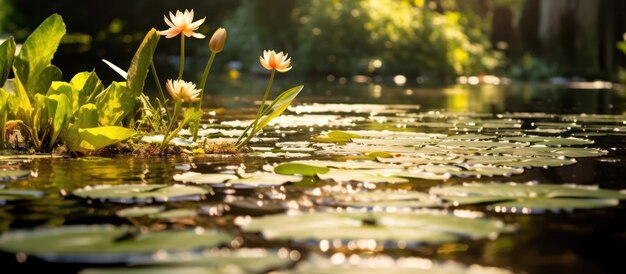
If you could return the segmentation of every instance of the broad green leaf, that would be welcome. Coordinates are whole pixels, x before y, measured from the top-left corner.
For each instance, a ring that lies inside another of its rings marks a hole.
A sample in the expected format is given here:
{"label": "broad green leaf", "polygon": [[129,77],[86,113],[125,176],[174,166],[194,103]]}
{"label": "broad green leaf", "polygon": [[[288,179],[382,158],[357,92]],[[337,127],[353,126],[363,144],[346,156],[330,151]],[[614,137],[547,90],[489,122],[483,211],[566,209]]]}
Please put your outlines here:
{"label": "broad green leaf", "polygon": [[[494,183],[482,184],[484,183],[471,183],[458,186],[446,186],[431,188],[430,193],[441,197],[452,202],[456,205],[472,204],[479,203],[496,203],[491,207],[500,212],[523,213],[541,213],[541,209],[548,210],[564,210],[580,208],[589,208],[615,206],[618,204],[618,200],[622,200],[626,199],[626,194],[613,190],[599,189],[593,186],[562,185],[540,184],[518,184],[512,183],[508,184]],[[518,208],[511,211],[509,211],[513,208]]]}
{"label": "broad green leaf", "polygon": [[125,83],[114,82],[96,98],[96,103],[99,113],[99,123],[103,126],[120,126],[122,121],[133,109],[137,100],[136,96],[132,95]]}
{"label": "broad green leaf", "polygon": [[43,90],[39,90],[33,89],[42,81],[41,76],[43,72],[50,64],[63,36],[66,34],[66,28],[61,16],[55,13],[42,22],[39,26],[27,39],[24,43],[21,50],[14,63],[16,77],[19,77],[30,95],[37,93],[46,93],[47,87]]}
{"label": "broad green leaf", "polygon": [[137,98],[143,91],[144,84],[148,71],[149,67],[159,40],[159,36],[153,27],[146,35],[133,58],[128,72],[127,85],[132,96]]}
{"label": "broad green leaf", "polygon": [[274,168],[274,172],[278,174],[289,175],[297,175],[310,176],[314,176],[321,173],[321,174],[329,172],[330,170],[329,168],[325,167],[311,165],[295,163],[284,163],[279,165]]}
{"label": "broad green leaf", "polygon": [[15,56],[16,45],[14,37],[10,36],[4,43],[0,44],[0,88],[2,88],[9,75],[10,71],[12,67]]}
{"label": "broad green leaf", "polygon": [[279,253],[279,250],[256,248],[252,249],[248,248],[230,249],[217,249],[205,250],[202,252],[187,252],[175,253],[171,252],[164,256],[137,257],[137,260],[132,260],[133,267],[127,266],[111,268],[92,268],[83,270],[78,274],[141,274],[145,273],[156,274],[231,274],[254,273],[267,273],[268,270],[284,268],[294,262],[289,257]]}
{"label": "broad green leaf", "polygon": [[64,130],[69,121],[71,114],[71,103],[69,98],[64,94],[53,94],[46,97],[46,106],[48,118],[52,120],[52,132],[50,142],[50,147],[54,144],[62,130]]}
{"label": "broad green leaf", "polygon": [[318,240],[367,240],[372,239],[379,242],[400,241],[411,243],[421,243],[440,244],[455,241],[464,238],[478,239],[483,238],[491,238],[503,232],[509,232],[513,230],[500,221],[476,218],[466,218],[435,211],[422,211],[409,213],[378,212],[368,213],[317,212],[310,213],[271,215],[238,221],[244,232],[260,232],[268,240],[293,240],[297,241]]}
{"label": "broad green leaf", "polygon": [[78,106],[77,102],[78,96],[77,91],[69,83],[61,81],[53,81],[50,85],[47,91],[46,95],[60,94],[64,94],[69,99],[70,103],[70,116],[73,116],[74,112],[78,110]]}
{"label": "broad green leaf", "polygon": [[13,180],[15,179],[26,178],[31,175],[31,170],[29,169],[19,169],[17,170],[0,170],[0,181]]}
{"label": "broad green leaf", "polygon": [[34,230],[16,230],[5,233],[0,238],[0,250],[13,253],[22,252],[31,256],[35,256],[47,261],[58,262],[63,261],[101,263],[118,263],[129,262],[133,257],[138,258],[158,252],[180,252],[215,247],[229,242],[234,238],[230,235],[214,230],[168,230],[153,232],[140,232],[131,227],[125,226],[99,225],[77,225],[51,228],[42,228]]}
{"label": "broad green leaf", "polygon": [[89,151],[92,150],[97,150],[105,147],[111,145],[118,143],[127,139],[133,136],[136,132],[132,129],[122,127],[114,126],[106,126],[102,127],[88,128],[82,129],[78,129],[79,137],[81,141],[79,145],[81,149]]}
{"label": "broad green leaf", "polygon": [[6,124],[8,117],[8,102],[11,95],[6,91],[4,89],[0,88],[0,149],[4,149],[4,144],[6,140],[6,129],[5,131]]}
{"label": "broad green leaf", "polygon": [[361,138],[361,136],[355,133],[346,132],[342,131],[331,131],[326,135],[332,138]]}
{"label": "broad green leaf", "polygon": [[194,108],[189,108],[184,111],[182,126],[183,126],[193,121],[199,121],[202,117],[203,113],[201,110],[197,110]]}
{"label": "broad green leaf", "polygon": [[7,201],[23,200],[41,198],[43,195],[43,191],[30,189],[0,189],[0,203]]}
{"label": "broad green leaf", "polygon": [[98,127],[98,112],[97,108],[95,104],[86,104],[81,106],[77,113],[75,122],[69,126],[67,131],[63,132],[62,137],[66,145],[70,151],[81,151],[80,145],[81,141],[79,133],[79,129],[89,128],[93,128]]}
{"label": "broad green leaf", "polygon": [[60,69],[53,65],[49,65],[41,72],[36,83],[32,84],[31,90],[27,90],[31,95],[34,90],[37,93],[46,93],[50,88],[52,83],[56,81],[60,81],[62,78],[62,73]]}
{"label": "broad green leaf", "polygon": [[73,191],[73,195],[87,199],[96,199],[122,203],[130,203],[159,202],[189,200],[199,200],[202,195],[209,193],[206,189],[193,186],[153,184],[152,185],[130,184],[125,185],[117,185],[113,186],[105,185],[81,188]]}
{"label": "broad green leaf", "polygon": [[23,83],[19,77],[19,75],[15,74],[14,83],[15,91],[15,95],[10,97],[8,102],[9,108],[16,118],[22,121],[29,126],[32,126],[32,118],[31,116],[34,109],[30,102],[29,98]]}
{"label": "broad green leaf", "polygon": [[73,105],[76,105],[75,109],[77,110],[79,108],[76,106],[81,106],[87,103],[92,103],[94,98],[104,90],[102,83],[95,72],[93,71],[91,72],[81,72],[77,74],[71,79],[70,84],[77,92],[76,98],[73,102]]}
{"label": "broad green leaf", "polygon": [[115,214],[120,217],[130,218],[146,216],[164,211],[164,207],[156,206],[146,206],[144,207],[136,207],[128,208],[117,211],[116,212]]}
{"label": "broad green leaf", "polygon": [[[359,256],[355,254],[349,256],[349,260],[345,257],[340,257],[340,261],[333,259],[338,257],[324,258],[315,254],[310,254],[308,260],[299,263],[296,267],[285,270],[273,271],[272,274],[327,274],[331,273],[354,274],[371,274],[382,273],[405,274],[513,274],[514,272],[501,268],[489,267],[485,267],[474,264],[468,266],[452,261],[437,261],[414,257],[403,257],[397,258],[384,255],[369,256],[365,255]],[[125,274],[123,273],[106,273],[79,273],[82,274]]]}
{"label": "broad green leaf", "polygon": [[280,94],[270,105],[265,111],[264,109],[263,115],[259,121],[257,125],[252,131],[252,135],[254,135],[264,128],[270,121],[279,116],[286,110],[295,98],[304,87],[301,85],[290,89]]}
{"label": "broad green leaf", "polygon": [[234,180],[240,178],[233,174],[225,174],[221,173],[205,174],[194,172],[185,172],[185,173],[173,175],[173,180],[186,183],[205,184],[222,184],[229,180]]}

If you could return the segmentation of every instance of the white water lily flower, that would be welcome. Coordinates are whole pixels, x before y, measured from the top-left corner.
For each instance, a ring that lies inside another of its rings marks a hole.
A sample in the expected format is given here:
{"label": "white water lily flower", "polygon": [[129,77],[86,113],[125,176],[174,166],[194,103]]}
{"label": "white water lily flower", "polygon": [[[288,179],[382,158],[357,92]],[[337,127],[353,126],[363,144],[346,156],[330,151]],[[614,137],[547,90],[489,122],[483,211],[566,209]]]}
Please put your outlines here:
{"label": "white water lily flower", "polygon": [[198,102],[200,100],[199,95],[201,91],[200,89],[195,89],[196,85],[191,82],[186,82],[182,80],[173,80],[169,79],[166,83],[166,88],[169,93],[175,101],[178,101],[188,103]]}
{"label": "white water lily flower", "polygon": [[157,33],[161,35],[166,35],[166,38],[173,38],[181,33],[188,37],[192,36],[201,39],[205,38],[205,35],[199,33],[193,32],[205,21],[206,17],[197,21],[193,22],[194,13],[193,9],[189,11],[187,9],[183,12],[177,10],[175,15],[171,12],[169,13],[171,21],[164,14],[164,19],[166,23],[170,28],[166,30],[160,31]]}
{"label": "white water lily flower", "polygon": [[268,70],[272,70],[275,69],[280,72],[285,72],[289,71],[292,67],[290,66],[291,62],[291,58],[288,58],[288,54],[284,54],[282,51],[277,54],[272,50],[268,51],[264,50],[263,54],[260,58],[260,62],[262,66]]}

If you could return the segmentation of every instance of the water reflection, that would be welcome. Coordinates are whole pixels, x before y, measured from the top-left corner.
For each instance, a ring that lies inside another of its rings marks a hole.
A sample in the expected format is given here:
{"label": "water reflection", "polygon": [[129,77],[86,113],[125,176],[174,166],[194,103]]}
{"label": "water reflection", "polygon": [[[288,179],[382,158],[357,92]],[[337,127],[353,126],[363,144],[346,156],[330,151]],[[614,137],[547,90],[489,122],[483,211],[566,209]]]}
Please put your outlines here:
{"label": "water reflection", "polygon": [[[336,82],[318,81],[310,83],[304,83],[305,87],[297,99],[298,102],[313,102],[399,104],[418,104],[425,110],[445,110],[455,112],[484,112],[488,113],[519,112],[578,113],[621,114],[624,110],[625,95],[623,91],[604,85],[599,89],[592,89],[595,85],[582,83],[567,85],[528,84],[492,85],[491,84],[467,85],[460,84],[448,86],[398,86],[391,83],[357,83],[349,81],[343,84]],[[224,79],[210,84],[207,89],[209,96],[205,99],[210,106],[223,106],[229,108],[246,106],[258,99],[262,91],[257,88],[265,84],[265,79],[250,77],[242,80],[232,81]],[[292,79],[286,79],[274,88],[273,95],[300,82]]]}

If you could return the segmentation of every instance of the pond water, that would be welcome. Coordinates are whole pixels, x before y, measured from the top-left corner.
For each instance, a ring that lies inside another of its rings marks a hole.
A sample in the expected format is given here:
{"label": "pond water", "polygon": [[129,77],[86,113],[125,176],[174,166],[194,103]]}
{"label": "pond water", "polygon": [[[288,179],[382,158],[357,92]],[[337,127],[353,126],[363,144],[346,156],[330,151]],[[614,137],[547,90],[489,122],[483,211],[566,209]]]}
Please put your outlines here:
{"label": "pond water", "polygon": [[[0,260],[4,268],[21,272],[42,269],[58,273],[154,273],[159,268],[167,273],[264,273],[271,270],[298,273],[398,273],[425,268],[442,273],[552,273],[620,273],[626,266],[626,236],[624,192],[603,193],[588,186],[611,190],[626,189],[622,168],[626,168],[626,119],[623,92],[591,85],[558,86],[534,85],[419,87],[345,83],[335,79],[306,85],[295,104],[251,145],[256,152],[239,155],[214,155],[163,157],[118,156],[114,158],[0,157],[0,232]],[[257,112],[252,103],[259,98],[259,82],[239,80],[210,88],[209,104],[216,107],[203,132],[221,140],[229,140]],[[462,185],[483,187],[472,193],[447,188]],[[568,185],[567,189],[545,190],[539,187],[549,184]],[[137,272],[116,272],[115,266],[142,265],[124,270]],[[487,272],[470,265],[503,268]],[[468,203],[465,197],[485,199]],[[420,258],[403,263],[398,258]],[[85,267],[106,269],[84,271]]]}

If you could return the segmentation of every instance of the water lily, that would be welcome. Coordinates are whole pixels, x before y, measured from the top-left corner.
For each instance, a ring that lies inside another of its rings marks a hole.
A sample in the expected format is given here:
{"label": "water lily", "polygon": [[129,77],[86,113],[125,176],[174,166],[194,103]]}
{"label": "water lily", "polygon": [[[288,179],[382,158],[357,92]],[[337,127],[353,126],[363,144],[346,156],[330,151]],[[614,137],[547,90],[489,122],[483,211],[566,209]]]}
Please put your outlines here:
{"label": "water lily", "polygon": [[187,9],[183,12],[177,10],[175,16],[171,11],[169,14],[171,19],[168,19],[164,14],[164,19],[166,23],[170,28],[166,30],[161,31],[157,32],[161,35],[166,35],[166,38],[173,38],[181,33],[188,37],[192,36],[196,38],[202,39],[206,37],[202,34],[194,32],[205,21],[206,17],[197,21],[193,22],[194,13],[193,9],[189,11]]}
{"label": "water lily", "polygon": [[227,35],[227,31],[223,28],[218,28],[213,35],[210,40],[209,45],[210,50],[215,53],[218,53],[222,51],[226,41]]}
{"label": "water lily", "polygon": [[[183,120],[176,129],[172,130],[177,117],[179,116],[181,109],[183,103],[191,103],[200,101],[201,98],[199,97],[201,90],[197,89],[195,84],[181,80],[173,80],[169,79],[166,83],[166,88],[167,90],[174,100],[174,109],[163,140],[160,147],[161,152],[164,152],[166,146],[176,135],[180,131],[184,125],[192,120],[199,120],[201,117],[201,112],[194,113],[190,111],[189,116],[186,110]],[[191,115],[196,115],[196,118],[190,118]]]}
{"label": "water lily", "polygon": [[[237,141],[236,144],[237,149],[238,149],[247,144],[251,139],[256,131],[256,128],[261,117],[262,117],[265,110],[265,104],[267,100],[275,75],[275,71],[284,72],[288,72],[291,68],[291,58],[288,57],[288,54],[282,52],[282,51],[277,54],[272,50],[263,50],[263,56],[260,57],[260,62],[263,67],[271,71],[270,79],[265,91],[263,98],[260,105],[255,119],[251,125],[244,131]],[[248,134],[247,133],[249,129],[251,133],[244,139],[244,135]]]}
{"label": "water lily", "polygon": [[280,72],[285,72],[289,71],[292,67],[291,66],[291,58],[288,58],[288,54],[284,54],[282,51],[277,54],[272,50],[264,50],[263,54],[260,58],[260,62],[262,66],[268,70],[276,70]]}
{"label": "water lily", "polygon": [[[202,90],[199,97],[203,98],[206,82],[212,65],[216,54],[222,51],[226,42],[227,34],[226,30],[223,28],[218,28],[213,35],[210,40],[209,45],[209,49],[211,50],[211,54],[208,61],[206,66],[200,83],[200,87]],[[199,128],[199,120],[190,127],[194,142],[198,137],[197,133]],[[200,111],[202,104],[201,99],[196,106],[196,110]]]}
{"label": "water lily", "polygon": [[189,103],[197,102],[201,99],[199,96],[202,90],[196,89],[196,85],[191,82],[187,82],[182,80],[173,80],[169,79],[166,83],[166,88],[169,93],[175,101],[180,102],[184,102]]}

